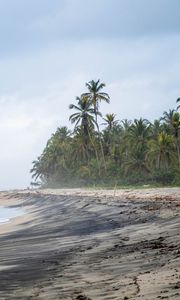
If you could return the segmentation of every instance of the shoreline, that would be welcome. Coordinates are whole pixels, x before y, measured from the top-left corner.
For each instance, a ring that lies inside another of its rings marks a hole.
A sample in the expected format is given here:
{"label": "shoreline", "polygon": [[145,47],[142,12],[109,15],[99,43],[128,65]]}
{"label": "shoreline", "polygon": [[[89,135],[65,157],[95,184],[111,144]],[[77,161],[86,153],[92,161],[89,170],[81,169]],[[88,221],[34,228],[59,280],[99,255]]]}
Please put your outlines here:
{"label": "shoreline", "polygon": [[10,232],[15,231],[20,229],[23,223],[31,221],[33,218],[32,214],[30,209],[26,207],[26,210],[23,206],[23,204],[24,200],[17,197],[17,193],[15,197],[14,196],[14,192],[8,191],[6,192],[2,191],[4,192],[0,192],[0,206],[4,207],[5,208],[19,208],[23,210],[25,212],[21,215],[17,216],[8,218],[9,220],[6,222],[4,222],[0,223],[0,237],[2,234],[6,234]]}
{"label": "shoreline", "polygon": [[99,189],[89,188],[61,188],[55,189],[49,188],[27,189],[0,191],[0,205],[5,206],[9,206],[14,204],[18,204],[22,203],[22,199],[19,199],[19,195],[36,195],[40,194],[45,195],[53,195],[60,196],[64,195],[69,196],[81,196],[106,197],[104,198],[113,197],[115,201],[119,198],[129,200],[163,200],[176,201],[180,200],[180,187],[157,187],[153,188],[147,187],[137,188],[109,189],[97,188]]}
{"label": "shoreline", "polygon": [[25,193],[38,194],[49,195],[64,196],[62,195],[71,196],[80,196],[103,198],[104,203],[106,203],[106,199],[113,201],[121,201],[121,199],[128,200],[148,200],[157,201],[155,200],[162,201],[176,201],[176,202],[180,201],[180,188],[176,187],[170,188],[141,188],[135,189],[131,188],[127,189],[95,189],[91,188],[87,189],[85,188],[63,189],[46,189],[28,190],[20,191],[20,193],[27,194]]}
{"label": "shoreline", "polygon": [[0,194],[7,194],[7,193],[11,194],[15,194],[22,193],[22,194],[29,193],[37,193],[61,195],[67,194],[80,195],[78,194],[89,195],[94,195],[98,194],[107,195],[114,195],[114,193],[118,196],[126,195],[130,193],[137,195],[144,194],[144,196],[149,195],[147,194],[154,195],[162,195],[160,196],[167,195],[175,195],[180,197],[179,192],[180,194],[180,187],[147,187],[137,188],[129,187],[131,188],[126,187],[122,188],[102,188],[84,187],[82,188],[46,188],[28,189],[10,190],[4,191],[0,191]]}
{"label": "shoreline", "polygon": [[30,190],[6,192],[0,193],[0,205],[9,207],[22,206],[28,214],[13,219],[9,224],[0,225],[0,299],[13,299],[54,300],[58,299],[69,300],[103,300],[146,299],[150,300],[159,299],[168,299],[178,300],[180,296],[180,221],[180,188],[171,188],[151,189],[106,190],[72,189],[50,190]]}

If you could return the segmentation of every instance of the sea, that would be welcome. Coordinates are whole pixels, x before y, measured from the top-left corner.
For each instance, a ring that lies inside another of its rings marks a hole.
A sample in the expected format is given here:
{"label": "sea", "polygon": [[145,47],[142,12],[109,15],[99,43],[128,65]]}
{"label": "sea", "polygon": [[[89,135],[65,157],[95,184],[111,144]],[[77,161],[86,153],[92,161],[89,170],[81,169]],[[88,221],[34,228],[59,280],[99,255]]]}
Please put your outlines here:
{"label": "sea", "polygon": [[5,223],[9,222],[12,218],[20,216],[24,214],[24,213],[23,209],[15,208],[7,208],[0,206],[0,225],[4,223]]}

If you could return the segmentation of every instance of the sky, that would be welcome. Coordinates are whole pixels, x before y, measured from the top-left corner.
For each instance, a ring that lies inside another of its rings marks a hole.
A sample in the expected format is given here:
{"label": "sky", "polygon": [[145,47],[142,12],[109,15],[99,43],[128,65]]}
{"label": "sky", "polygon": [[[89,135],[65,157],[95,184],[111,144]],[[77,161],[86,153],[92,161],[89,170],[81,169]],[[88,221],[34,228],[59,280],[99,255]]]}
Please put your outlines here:
{"label": "sky", "polygon": [[176,107],[176,100],[180,95],[180,0],[31,0],[0,0],[0,139],[1,143],[0,152],[0,190],[20,188],[25,188],[29,186],[31,179],[29,171],[33,161],[40,155],[48,139],[58,126],[71,126],[68,120],[71,112],[68,108],[70,103],[75,103],[75,97],[86,91],[85,82],[99,79],[107,84],[104,90],[110,95],[111,103],[101,105],[102,113],[115,113],[118,120],[126,119],[145,118],[153,120],[162,116],[163,112]]}

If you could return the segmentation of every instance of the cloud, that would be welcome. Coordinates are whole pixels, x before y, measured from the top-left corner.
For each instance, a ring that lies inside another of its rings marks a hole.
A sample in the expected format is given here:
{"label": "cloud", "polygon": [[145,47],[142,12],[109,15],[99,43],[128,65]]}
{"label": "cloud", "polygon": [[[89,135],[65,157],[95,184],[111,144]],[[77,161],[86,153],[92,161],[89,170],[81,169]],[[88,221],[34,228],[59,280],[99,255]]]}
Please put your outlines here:
{"label": "cloud", "polygon": [[160,0],[154,1],[135,0],[137,1],[98,0],[76,1],[72,0],[60,1],[36,0],[26,1],[20,0],[12,1],[0,2],[0,29],[1,46],[0,57],[0,137],[1,141],[0,172],[0,189],[27,186],[30,181],[29,171],[32,161],[41,153],[48,139],[58,126],[66,125],[71,126],[68,120],[70,113],[68,105],[74,102],[76,97],[85,91],[85,81],[100,79],[107,84],[106,91],[111,95],[111,105],[101,104],[103,113],[114,112],[118,119],[128,118],[132,119],[141,117],[151,119],[160,117],[164,111],[176,106],[175,101],[179,94],[180,44],[179,21],[180,5],[179,1]]}
{"label": "cloud", "polygon": [[112,0],[111,2],[107,0],[88,0],[84,1],[80,0],[66,0],[63,5],[47,15],[36,18],[31,25],[31,29],[34,29],[34,32],[57,35],[62,38],[85,38],[98,37],[102,38],[111,37],[118,38],[130,36],[131,37],[136,36],[157,34],[179,32],[180,28],[179,20],[180,14],[180,4],[178,0],[174,0],[172,6],[172,2],[168,0],[145,0],[138,0],[134,1],[130,0]]}
{"label": "cloud", "polygon": [[1,47],[0,51],[1,57],[10,57],[11,54],[16,55],[20,53],[35,51],[51,45],[69,40],[104,39],[112,38],[116,39],[127,38],[132,38],[155,35],[157,36],[169,34],[176,34],[180,32],[180,4],[179,0],[148,0],[110,0],[75,0],[55,0],[51,1],[45,0],[25,0],[16,0],[14,1],[8,0],[0,3],[0,33]]}

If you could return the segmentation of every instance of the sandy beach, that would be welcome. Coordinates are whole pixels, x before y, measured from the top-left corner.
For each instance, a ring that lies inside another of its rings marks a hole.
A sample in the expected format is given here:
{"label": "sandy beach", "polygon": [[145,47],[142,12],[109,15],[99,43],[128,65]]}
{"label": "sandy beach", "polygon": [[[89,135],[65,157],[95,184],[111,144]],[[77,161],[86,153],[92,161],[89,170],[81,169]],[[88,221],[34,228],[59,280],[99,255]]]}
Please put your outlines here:
{"label": "sandy beach", "polygon": [[105,190],[77,189],[48,190],[0,192],[0,205],[11,207],[20,207],[25,211],[24,215],[13,219],[9,224],[0,225],[0,299],[34,299],[41,300],[45,299],[84,300],[113,300],[142,299],[146,300],[163,299],[180,299],[180,188],[168,188],[154,189],[147,188],[143,189]]}

